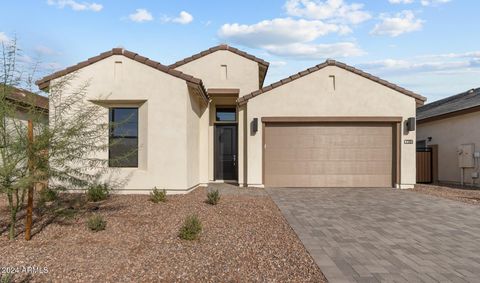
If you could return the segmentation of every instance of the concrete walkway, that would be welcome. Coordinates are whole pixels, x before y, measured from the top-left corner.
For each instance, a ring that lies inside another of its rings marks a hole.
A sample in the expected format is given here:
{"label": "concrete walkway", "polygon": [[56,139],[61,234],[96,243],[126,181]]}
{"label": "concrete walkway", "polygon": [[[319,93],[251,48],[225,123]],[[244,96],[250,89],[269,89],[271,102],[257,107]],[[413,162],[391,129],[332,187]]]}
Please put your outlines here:
{"label": "concrete walkway", "polygon": [[320,268],[330,282],[480,282],[480,207],[408,191],[388,189],[311,189],[282,188],[267,190]]}

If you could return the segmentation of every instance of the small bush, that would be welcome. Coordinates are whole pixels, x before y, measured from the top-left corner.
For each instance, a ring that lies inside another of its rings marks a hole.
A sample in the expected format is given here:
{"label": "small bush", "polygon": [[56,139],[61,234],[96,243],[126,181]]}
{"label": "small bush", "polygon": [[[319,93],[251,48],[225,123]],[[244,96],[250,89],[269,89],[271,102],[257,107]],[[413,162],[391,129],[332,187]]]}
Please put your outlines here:
{"label": "small bush", "polygon": [[13,282],[13,277],[12,273],[0,273],[0,283],[9,283]]}
{"label": "small bush", "polygon": [[95,214],[88,219],[87,225],[89,229],[95,232],[105,230],[107,222],[106,224],[106,222],[101,215],[97,214]]}
{"label": "small bush", "polygon": [[87,198],[88,200],[92,202],[96,202],[107,199],[109,195],[109,189],[107,184],[97,184],[89,187],[86,192]]}
{"label": "small bush", "polygon": [[218,190],[218,189],[210,191],[207,194],[207,201],[206,201],[208,204],[215,205],[220,201],[220,194]]}
{"label": "small bush", "polygon": [[40,191],[40,202],[44,203],[46,202],[50,202],[54,201],[58,199],[58,193],[56,190],[48,188],[46,188]]}
{"label": "small bush", "polygon": [[164,202],[166,202],[166,191],[164,190],[160,190],[155,187],[151,193],[150,194],[150,200],[155,203]]}
{"label": "small bush", "polygon": [[71,207],[67,207],[69,208],[62,208],[55,211],[56,216],[62,218],[66,220],[70,220],[74,219],[78,212],[75,208]]}
{"label": "small bush", "polygon": [[188,240],[193,240],[197,239],[199,234],[202,230],[202,225],[200,221],[196,215],[192,215],[187,217],[183,225],[180,230],[179,236],[181,239]]}

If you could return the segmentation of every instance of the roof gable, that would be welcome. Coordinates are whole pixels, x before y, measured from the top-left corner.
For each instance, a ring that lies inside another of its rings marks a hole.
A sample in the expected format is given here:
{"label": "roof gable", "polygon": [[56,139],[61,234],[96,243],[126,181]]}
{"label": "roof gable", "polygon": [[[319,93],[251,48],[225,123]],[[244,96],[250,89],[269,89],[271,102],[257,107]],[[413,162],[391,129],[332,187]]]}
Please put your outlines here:
{"label": "roof gable", "polygon": [[251,99],[261,94],[305,76],[322,69],[328,66],[335,66],[353,73],[368,79],[399,92],[415,99],[418,104],[423,104],[426,98],[413,92],[394,84],[348,65],[334,60],[328,60],[323,63],[307,69],[289,77],[281,80],[242,97],[236,101],[241,105],[247,103]]}
{"label": "roof gable", "polygon": [[258,63],[259,67],[260,87],[262,86],[269,66],[268,62],[253,55],[247,53],[231,46],[224,44],[223,44],[213,47],[191,56],[183,59],[172,64],[167,67],[174,69],[181,66],[213,53],[221,50],[225,51],[229,51],[235,54]]}
{"label": "roof gable", "polygon": [[186,81],[186,82],[194,85],[200,88],[202,93],[203,98],[207,101],[209,100],[207,92],[203,84],[202,80],[170,68],[158,62],[145,57],[133,52],[126,50],[122,48],[113,48],[112,50],[104,52],[94,57],[88,59],[75,65],[54,73],[39,80],[35,82],[40,89],[45,89],[49,87],[51,80],[61,77],[81,69],[87,66],[95,63],[111,56],[116,55],[121,55],[138,62],[170,75]]}

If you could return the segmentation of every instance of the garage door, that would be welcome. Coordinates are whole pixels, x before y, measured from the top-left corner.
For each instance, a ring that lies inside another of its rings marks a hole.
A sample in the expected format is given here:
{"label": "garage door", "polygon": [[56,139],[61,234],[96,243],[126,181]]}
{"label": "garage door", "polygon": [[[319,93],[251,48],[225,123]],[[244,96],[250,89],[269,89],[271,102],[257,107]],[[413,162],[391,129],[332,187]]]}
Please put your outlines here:
{"label": "garage door", "polygon": [[271,187],[392,187],[393,151],[393,125],[386,123],[267,123],[265,127],[265,161],[264,168],[265,185]]}

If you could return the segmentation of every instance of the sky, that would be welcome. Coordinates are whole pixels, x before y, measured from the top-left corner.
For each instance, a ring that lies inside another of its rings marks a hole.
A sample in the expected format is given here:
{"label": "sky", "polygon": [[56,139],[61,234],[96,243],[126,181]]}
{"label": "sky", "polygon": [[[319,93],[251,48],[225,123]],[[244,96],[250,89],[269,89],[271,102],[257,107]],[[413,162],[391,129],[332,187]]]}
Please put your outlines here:
{"label": "sky", "polygon": [[270,62],[266,85],[323,62],[329,58],[349,64],[427,97],[430,102],[480,86],[480,24],[478,20],[480,1],[474,0],[250,0],[235,1],[215,0],[157,0],[153,1],[113,0],[3,0],[0,9],[0,42],[9,42],[15,37],[22,52],[21,60],[27,63],[40,62],[41,75],[73,65],[115,47],[122,47],[167,65],[221,43],[226,43]]}

